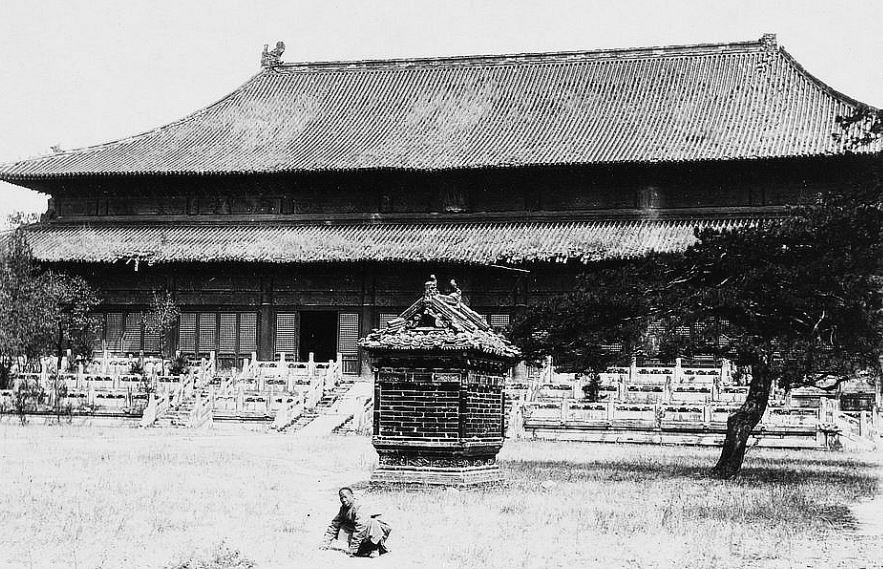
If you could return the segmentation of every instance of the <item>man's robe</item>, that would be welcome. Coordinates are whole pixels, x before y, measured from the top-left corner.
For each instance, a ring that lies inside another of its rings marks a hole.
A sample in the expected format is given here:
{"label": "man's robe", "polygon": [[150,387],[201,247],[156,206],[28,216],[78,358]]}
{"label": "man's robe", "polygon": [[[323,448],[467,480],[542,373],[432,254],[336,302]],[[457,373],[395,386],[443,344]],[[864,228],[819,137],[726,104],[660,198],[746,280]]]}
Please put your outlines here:
{"label": "man's robe", "polygon": [[348,550],[350,554],[354,554],[358,551],[361,544],[366,540],[373,544],[383,543],[392,531],[389,525],[378,519],[379,513],[372,516],[367,514],[357,501],[353,501],[350,506],[341,506],[338,513],[333,519],[325,533],[325,544],[328,545],[339,536],[339,532],[343,530],[349,534]]}

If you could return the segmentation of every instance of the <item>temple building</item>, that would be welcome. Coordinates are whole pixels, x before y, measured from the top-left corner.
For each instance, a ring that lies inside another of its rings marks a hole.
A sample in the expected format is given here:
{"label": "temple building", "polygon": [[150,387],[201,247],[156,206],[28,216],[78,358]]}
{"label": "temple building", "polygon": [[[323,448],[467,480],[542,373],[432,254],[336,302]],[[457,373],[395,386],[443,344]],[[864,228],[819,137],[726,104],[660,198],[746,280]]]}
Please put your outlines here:
{"label": "temple building", "polygon": [[175,348],[193,355],[214,351],[230,364],[256,351],[263,360],[284,352],[291,358],[326,360],[341,352],[348,374],[365,368],[357,340],[401,313],[432,272],[444,283],[456,278],[465,301],[493,327],[504,328],[518,308],[569,288],[576,274],[594,263],[686,248],[698,226],[732,226],[783,213],[784,207],[823,191],[861,184],[863,168],[880,159],[881,142],[853,152],[838,137],[837,116],[850,114],[861,104],[814,78],[767,34],[760,41],[578,52],[315,63],[282,62],[283,45],[262,54],[260,71],[226,97],[173,123],[118,141],[0,165],[0,179],[51,195],[43,221],[25,229],[35,257],[61,269],[84,275],[102,291],[103,344],[115,352],[156,351],[158,339],[145,332],[140,318],[154,291],[170,290],[183,310],[175,337]]}

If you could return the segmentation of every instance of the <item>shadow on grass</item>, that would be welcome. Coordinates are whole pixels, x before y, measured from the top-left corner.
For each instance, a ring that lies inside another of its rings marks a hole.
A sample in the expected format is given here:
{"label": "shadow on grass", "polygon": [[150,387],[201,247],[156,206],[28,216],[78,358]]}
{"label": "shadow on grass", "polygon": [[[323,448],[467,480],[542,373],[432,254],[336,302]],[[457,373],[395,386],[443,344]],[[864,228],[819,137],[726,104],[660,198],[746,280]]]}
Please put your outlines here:
{"label": "shadow on grass", "polygon": [[[534,483],[546,480],[570,482],[589,481],[618,481],[629,482],[668,479],[700,479],[709,478],[713,462],[704,464],[634,460],[612,460],[575,462],[559,460],[546,461],[532,460],[501,460],[501,466],[509,479],[514,483]],[[772,485],[822,483],[855,488],[863,495],[872,495],[877,487],[877,465],[867,461],[835,460],[804,460],[786,461],[776,464],[766,464],[774,461],[748,459],[734,483],[748,483],[756,485]]]}

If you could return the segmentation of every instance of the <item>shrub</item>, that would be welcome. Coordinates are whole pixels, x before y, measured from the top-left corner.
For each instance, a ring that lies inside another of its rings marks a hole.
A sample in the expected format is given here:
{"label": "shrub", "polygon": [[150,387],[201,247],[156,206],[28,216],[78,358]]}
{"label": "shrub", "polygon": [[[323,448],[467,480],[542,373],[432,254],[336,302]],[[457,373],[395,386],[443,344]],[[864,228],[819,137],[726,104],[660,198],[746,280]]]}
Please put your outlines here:
{"label": "shrub", "polygon": [[189,367],[189,363],[186,358],[182,354],[178,354],[172,361],[169,370],[169,374],[172,376],[179,376],[184,374],[188,372]]}
{"label": "shrub", "polygon": [[26,414],[37,410],[38,406],[46,395],[36,378],[24,377],[20,377],[13,390],[13,406],[20,419],[22,426],[27,422]]}

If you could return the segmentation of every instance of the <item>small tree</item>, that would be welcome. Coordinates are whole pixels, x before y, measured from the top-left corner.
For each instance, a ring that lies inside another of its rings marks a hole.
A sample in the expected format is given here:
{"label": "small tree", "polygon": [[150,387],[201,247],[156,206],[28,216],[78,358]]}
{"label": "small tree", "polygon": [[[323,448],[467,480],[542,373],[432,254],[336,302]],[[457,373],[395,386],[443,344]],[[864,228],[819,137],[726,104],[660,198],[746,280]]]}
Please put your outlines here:
{"label": "small tree", "polygon": [[570,293],[554,297],[541,304],[527,308],[513,323],[510,337],[520,347],[527,358],[537,360],[551,354],[557,370],[586,374],[590,381],[599,382],[598,374],[615,365],[628,365],[635,354],[648,348],[649,336],[648,332],[654,310],[652,299],[646,292],[648,286],[657,276],[659,262],[656,258],[599,267],[580,276],[576,285]]}
{"label": "small tree", "polygon": [[750,434],[764,414],[774,381],[786,386],[811,383],[832,375],[844,380],[860,370],[876,367],[883,340],[881,281],[881,232],[883,228],[883,205],[877,188],[844,195],[824,195],[814,203],[793,209],[786,218],[743,229],[702,231],[698,242],[669,267],[669,279],[656,298],[657,305],[665,307],[669,328],[688,326],[696,332],[688,337],[667,333],[663,350],[671,354],[724,353],[750,371],[749,389],[745,403],[728,420],[727,433],[720,457],[713,473],[721,477],[735,477],[741,467]]}
{"label": "small tree", "polygon": [[[883,296],[881,292],[883,206],[878,185],[842,195],[821,196],[816,202],[793,209],[787,217],[749,227],[698,232],[698,241],[683,254],[636,261],[631,264],[595,269],[583,276],[575,290],[526,311],[513,327],[513,338],[529,356],[552,354],[564,368],[590,374],[627,361],[635,352],[650,352],[646,334],[651,323],[662,329],[657,354],[664,358],[703,354],[729,357],[749,371],[749,390],[744,404],[728,420],[725,442],[713,474],[722,477],[734,477],[741,468],[749,436],[765,412],[774,381],[784,386],[813,383],[832,376],[845,380],[860,370],[876,367],[883,342]],[[609,353],[604,345],[622,342],[623,352]]]}
{"label": "small tree", "polygon": [[180,310],[171,293],[167,290],[162,292],[154,291],[150,308],[142,317],[146,331],[159,337],[159,350],[162,357],[166,358],[172,356],[169,352],[170,340],[170,335],[174,330],[180,315]]}
{"label": "small tree", "polygon": [[44,270],[34,261],[23,231],[18,229],[6,236],[0,248],[0,344],[0,387],[7,388],[10,384],[10,375],[17,358],[25,357],[31,360],[50,352],[60,356],[68,346],[81,353],[88,353],[88,340],[94,332],[94,324],[87,314],[98,302],[97,295],[82,278]]}
{"label": "small tree", "polygon": [[14,229],[27,225],[33,224],[39,222],[39,215],[33,212],[14,211],[6,216],[5,227],[0,227],[0,230],[7,228]]}
{"label": "small tree", "polygon": [[52,296],[46,293],[47,279],[32,260],[30,249],[22,232],[17,230],[7,236],[0,255],[0,336],[0,387],[7,388],[11,385],[10,374],[18,357],[36,358],[43,353],[47,345],[51,345],[56,321],[56,308]]}
{"label": "small tree", "polygon": [[47,284],[46,292],[54,298],[56,306],[56,323],[54,339],[54,351],[58,359],[59,363],[66,349],[70,348],[73,353],[90,359],[99,330],[98,322],[92,317],[92,311],[100,302],[97,293],[82,277],[47,271],[44,276]]}
{"label": "small tree", "polygon": [[591,402],[597,402],[599,399],[601,387],[602,387],[599,373],[590,373],[588,381],[582,388],[586,398]]}
{"label": "small tree", "polygon": [[36,410],[45,396],[45,391],[40,385],[37,379],[29,376],[20,377],[13,390],[13,406],[20,419],[22,425],[25,425],[27,421],[27,413]]}
{"label": "small tree", "polygon": [[72,404],[67,400],[68,390],[66,383],[58,372],[52,374],[50,379],[54,397],[52,405],[52,409],[56,417],[57,422],[61,423],[61,416],[64,414],[70,418],[72,411]]}

